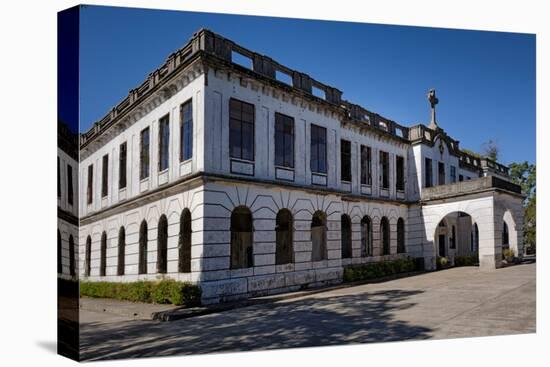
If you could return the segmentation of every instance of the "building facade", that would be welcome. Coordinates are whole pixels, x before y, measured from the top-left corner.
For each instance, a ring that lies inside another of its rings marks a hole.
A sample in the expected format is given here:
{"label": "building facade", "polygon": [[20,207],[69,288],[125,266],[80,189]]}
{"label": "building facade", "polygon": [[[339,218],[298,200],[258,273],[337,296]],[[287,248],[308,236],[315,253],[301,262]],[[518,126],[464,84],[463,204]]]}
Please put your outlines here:
{"label": "building facade", "polygon": [[131,281],[166,277],[201,284],[204,303],[296,290],[305,287],[342,282],[344,266],[403,257],[423,258],[426,269],[435,269],[436,258],[479,254],[480,268],[491,269],[500,267],[503,247],[509,247],[522,256],[522,197],[520,188],[509,181],[508,168],[492,160],[468,154],[435,121],[435,92],[431,91],[432,124],[406,127],[341,98],[342,92],[207,30],[200,30],[100,121],[80,136],[78,194],[71,209],[78,207],[78,252],[73,255],[81,279],[96,281]]}

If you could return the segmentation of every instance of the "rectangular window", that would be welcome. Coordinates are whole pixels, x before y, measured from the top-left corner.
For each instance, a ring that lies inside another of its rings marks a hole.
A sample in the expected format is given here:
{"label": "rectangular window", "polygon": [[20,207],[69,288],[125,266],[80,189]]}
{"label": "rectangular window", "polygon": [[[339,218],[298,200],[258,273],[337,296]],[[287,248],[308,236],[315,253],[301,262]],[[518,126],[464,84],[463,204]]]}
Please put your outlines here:
{"label": "rectangular window", "polygon": [[454,166],[450,166],[450,175],[451,183],[455,183],[457,178],[456,175],[456,167]]}
{"label": "rectangular window", "polygon": [[102,161],[102,197],[106,197],[108,194],[108,155],[104,155]]}
{"label": "rectangular window", "polygon": [[310,144],[311,154],[310,167],[312,172],[317,173],[327,173],[327,169],[326,134],[326,128],[311,124],[311,131]]}
{"label": "rectangular window", "polygon": [[69,205],[73,205],[73,180],[72,167],[71,165],[67,165],[67,201]]}
{"label": "rectangular window", "polygon": [[444,185],[445,183],[445,164],[442,162],[438,162],[438,184],[440,185]]}
{"label": "rectangular window", "polygon": [[187,160],[192,158],[193,144],[193,133],[192,100],[190,100],[181,105],[180,110],[180,126],[181,130],[180,135],[180,162]]}
{"label": "rectangular window", "polygon": [[404,167],[404,157],[400,156],[396,156],[396,190],[399,191],[404,191],[405,186]]}
{"label": "rectangular window", "polygon": [[126,187],[127,181],[127,142],[125,142],[120,145],[119,158],[119,189],[122,189]]}
{"label": "rectangular window", "polygon": [[88,168],[87,187],[87,204],[91,204],[93,201],[93,165],[89,165]]}
{"label": "rectangular window", "polygon": [[279,113],[275,113],[275,165],[285,167],[294,168],[294,118]]}
{"label": "rectangular window", "polygon": [[169,114],[160,119],[159,124],[159,157],[158,166],[159,172],[166,170],[169,166],[169,139],[170,134],[169,119]]}
{"label": "rectangular window", "polygon": [[230,103],[230,156],[234,158],[252,161],[254,160],[254,122],[255,116],[254,105],[236,100],[231,98]]}
{"label": "rectangular window", "polygon": [[60,159],[61,158],[57,157],[57,197],[60,198],[61,196],[61,190],[60,173]]}
{"label": "rectangular window", "polygon": [[145,128],[147,129],[142,130],[140,136],[140,180],[144,179],[149,177],[149,173],[150,169],[149,165],[150,157],[149,147],[150,141],[150,132],[149,128]]}
{"label": "rectangular window", "polygon": [[387,152],[380,151],[380,179],[381,187],[384,189],[389,189],[389,153]]}
{"label": "rectangular window", "polygon": [[425,158],[425,168],[424,166],[425,174],[425,187],[429,188],[433,186],[433,176],[432,159],[428,158]]}
{"label": "rectangular window", "polygon": [[371,148],[367,146],[361,145],[361,184],[366,185],[372,185],[372,173],[371,152]]}
{"label": "rectangular window", "polygon": [[341,180],[349,182],[352,180],[351,165],[351,142],[346,140],[342,140],[340,145],[341,149]]}

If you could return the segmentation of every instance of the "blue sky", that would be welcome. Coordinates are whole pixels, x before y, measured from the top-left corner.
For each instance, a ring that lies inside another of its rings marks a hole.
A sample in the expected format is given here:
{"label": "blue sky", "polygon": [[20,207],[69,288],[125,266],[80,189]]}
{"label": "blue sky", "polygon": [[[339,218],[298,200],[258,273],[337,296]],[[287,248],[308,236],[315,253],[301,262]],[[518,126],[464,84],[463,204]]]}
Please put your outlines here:
{"label": "blue sky", "polygon": [[318,80],[342,90],[344,98],[406,126],[418,123],[429,123],[430,115],[426,94],[429,88],[436,88],[439,101],[437,108],[438,123],[465,148],[480,152],[483,142],[494,139],[501,149],[500,161],[507,164],[517,160],[535,162],[535,35],[499,32],[488,32],[275,18],[107,7],[83,6],[80,19],[80,131],[85,131],[146,78],[149,72],[161,65],[169,54],[185,44],[194,32],[201,28],[208,28],[247,48],[267,55],[289,67],[306,73]]}

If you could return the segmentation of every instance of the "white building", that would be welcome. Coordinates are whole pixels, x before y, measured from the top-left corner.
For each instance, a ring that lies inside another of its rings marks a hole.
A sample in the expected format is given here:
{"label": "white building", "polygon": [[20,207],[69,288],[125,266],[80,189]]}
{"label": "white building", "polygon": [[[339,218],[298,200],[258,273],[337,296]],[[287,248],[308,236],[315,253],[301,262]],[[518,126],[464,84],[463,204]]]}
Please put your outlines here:
{"label": "white building", "polygon": [[506,166],[461,152],[458,142],[436,125],[405,127],[342,99],[342,92],[206,30],[199,31],[100,121],[80,137],[79,201],[79,275],[91,281],[130,281],[165,277],[201,283],[204,302],[215,302],[242,297],[295,290],[303,287],[341,282],[345,265],[405,257],[423,258],[426,269],[434,269],[437,255],[451,258],[478,252],[481,268],[499,268],[503,246],[511,246],[519,257],[522,253],[522,197],[519,187],[508,181]]}

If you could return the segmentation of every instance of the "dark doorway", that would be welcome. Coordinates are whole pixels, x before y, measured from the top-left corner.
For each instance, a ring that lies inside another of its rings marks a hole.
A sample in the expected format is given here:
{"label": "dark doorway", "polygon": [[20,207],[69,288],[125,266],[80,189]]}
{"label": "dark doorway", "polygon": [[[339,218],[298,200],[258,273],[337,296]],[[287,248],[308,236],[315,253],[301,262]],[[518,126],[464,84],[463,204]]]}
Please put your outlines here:
{"label": "dark doorway", "polygon": [[443,234],[441,234],[440,233],[438,242],[439,246],[439,256],[443,257],[446,256],[446,236]]}

